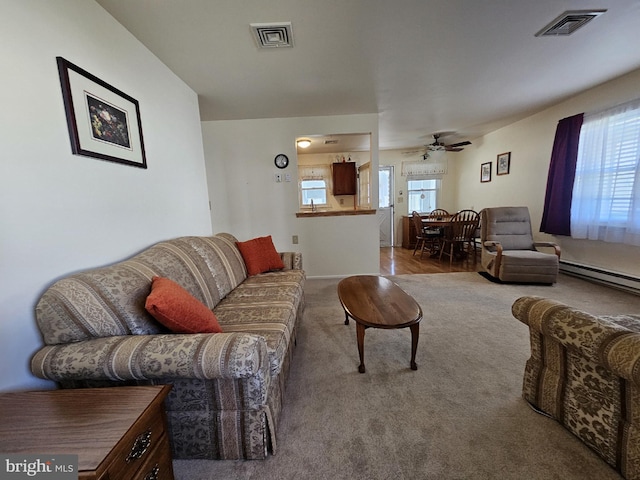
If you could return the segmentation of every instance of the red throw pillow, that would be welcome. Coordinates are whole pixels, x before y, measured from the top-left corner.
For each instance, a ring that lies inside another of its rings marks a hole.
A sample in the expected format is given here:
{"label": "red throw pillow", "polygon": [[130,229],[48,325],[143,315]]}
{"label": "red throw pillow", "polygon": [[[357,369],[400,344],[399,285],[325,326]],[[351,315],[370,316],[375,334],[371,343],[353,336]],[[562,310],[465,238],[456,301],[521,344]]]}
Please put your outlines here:
{"label": "red throw pillow", "polygon": [[175,333],[220,333],[222,330],[213,311],[193,296],[181,286],[167,278],[155,276],[152,280],[151,292],[145,301],[145,308],[156,320]]}
{"label": "red throw pillow", "polygon": [[236,242],[239,249],[247,269],[250,276],[270,271],[283,269],[285,267],[280,256],[276,250],[272,240],[271,236],[255,238],[244,242]]}

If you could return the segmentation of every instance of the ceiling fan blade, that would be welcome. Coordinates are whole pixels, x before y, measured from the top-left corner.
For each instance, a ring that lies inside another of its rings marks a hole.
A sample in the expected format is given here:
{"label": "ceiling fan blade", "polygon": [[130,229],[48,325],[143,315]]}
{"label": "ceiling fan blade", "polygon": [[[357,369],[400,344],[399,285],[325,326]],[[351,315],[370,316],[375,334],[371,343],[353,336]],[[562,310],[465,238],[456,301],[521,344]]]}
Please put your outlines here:
{"label": "ceiling fan blade", "polygon": [[460,147],[468,145],[471,145],[471,142],[469,141],[465,141],[457,143],[449,145],[447,146],[451,147]]}
{"label": "ceiling fan blade", "polygon": [[451,152],[458,152],[464,150],[463,148],[458,147],[446,146],[445,149],[446,151]]}

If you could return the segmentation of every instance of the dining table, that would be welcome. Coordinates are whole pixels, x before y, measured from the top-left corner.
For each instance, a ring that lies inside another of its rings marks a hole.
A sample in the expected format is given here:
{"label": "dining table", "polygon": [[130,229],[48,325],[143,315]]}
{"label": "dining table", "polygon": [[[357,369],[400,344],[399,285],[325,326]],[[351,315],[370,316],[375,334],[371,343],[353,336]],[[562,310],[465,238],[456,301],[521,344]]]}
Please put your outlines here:
{"label": "dining table", "polygon": [[421,217],[423,228],[435,228],[444,227],[448,226],[453,216],[452,214],[447,216],[437,217]]}
{"label": "dining table", "polygon": [[[439,217],[422,217],[422,224],[423,228],[431,228],[433,229],[440,228],[444,237],[451,236],[451,221],[454,215],[445,216]],[[460,245],[456,245],[456,251],[455,256],[461,256],[467,252],[464,252]]]}

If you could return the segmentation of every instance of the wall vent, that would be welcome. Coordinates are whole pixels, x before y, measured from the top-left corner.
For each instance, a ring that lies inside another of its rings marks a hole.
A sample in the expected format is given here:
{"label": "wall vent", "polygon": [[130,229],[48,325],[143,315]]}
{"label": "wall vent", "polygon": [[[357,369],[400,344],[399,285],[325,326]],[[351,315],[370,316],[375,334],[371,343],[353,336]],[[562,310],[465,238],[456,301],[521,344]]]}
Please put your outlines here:
{"label": "wall vent", "polygon": [[326,145],[331,145],[338,144],[338,140],[336,139],[328,139],[330,140],[325,140],[324,143]]}
{"label": "wall vent", "polygon": [[570,35],[590,21],[594,18],[606,12],[606,9],[602,9],[598,10],[584,10],[566,11],[534,35],[538,37],[543,36],[566,36]]}
{"label": "wall vent", "polygon": [[280,22],[278,23],[252,23],[250,26],[257,44],[258,48],[289,48],[293,47],[292,27],[291,22]]}

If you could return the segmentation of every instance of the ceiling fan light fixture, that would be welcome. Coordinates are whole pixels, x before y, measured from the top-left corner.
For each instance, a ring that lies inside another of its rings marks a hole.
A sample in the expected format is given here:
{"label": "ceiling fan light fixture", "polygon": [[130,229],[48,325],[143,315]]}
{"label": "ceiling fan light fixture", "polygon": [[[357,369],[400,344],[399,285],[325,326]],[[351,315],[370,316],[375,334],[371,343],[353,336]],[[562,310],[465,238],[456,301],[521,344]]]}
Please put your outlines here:
{"label": "ceiling fan light fixture", "polygon": [[304,149],[308,148],[311,144],[311,140],[307,139],[301,139],[297,141],[297,146],[300,148]]}

